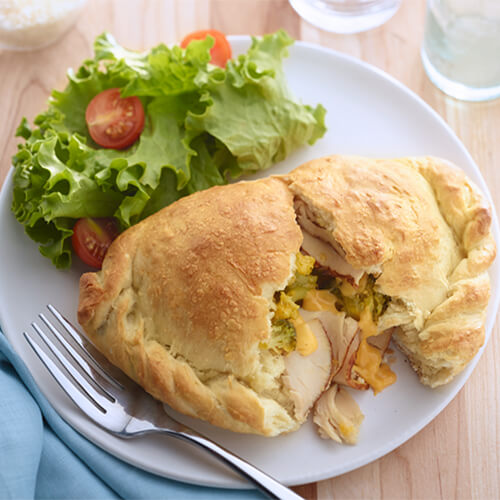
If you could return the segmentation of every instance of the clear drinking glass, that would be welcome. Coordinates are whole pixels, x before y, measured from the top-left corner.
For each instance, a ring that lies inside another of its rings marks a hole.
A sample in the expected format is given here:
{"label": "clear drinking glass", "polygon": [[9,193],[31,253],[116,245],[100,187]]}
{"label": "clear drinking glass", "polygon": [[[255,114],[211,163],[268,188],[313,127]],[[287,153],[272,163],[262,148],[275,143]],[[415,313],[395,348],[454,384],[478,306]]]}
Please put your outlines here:
{"label": "clear drinking glass", "polygon": [[424,39],[421,52],[424,67],[431,81],[445,93],[458,99],[469,101],[481,101],[500,97],[500,0],[428,0]]}
{"label": "clear drinking glass", "polygon": [[395,13],[398,9],[402,0],[289,0],[290,4],[302,18],[317,27],[332,32],[345,34],[361,32],[374,28],[388,21]]}

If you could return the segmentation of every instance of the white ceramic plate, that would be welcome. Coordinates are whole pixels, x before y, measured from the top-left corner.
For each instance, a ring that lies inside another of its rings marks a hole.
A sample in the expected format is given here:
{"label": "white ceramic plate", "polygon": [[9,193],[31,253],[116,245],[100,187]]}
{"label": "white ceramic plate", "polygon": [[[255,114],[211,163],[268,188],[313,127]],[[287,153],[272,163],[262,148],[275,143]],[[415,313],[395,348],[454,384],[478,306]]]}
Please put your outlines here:
{"label": "white ceramic plate", "polygon": [[[304,43],[295,43],[285,64],[289,85],[308,104],[320,102],[327,108],[328,134],[314,146],[300,150],[264,174],[285,172],[309,159],[334,153],[355,154],[379,157],[420,155],[438,155],[455,162],[487,193],[487,187],[471,157],[444,121],[422,101],[400,84],[380,71],[350,57]],[[83,416],[53,381],[23,340],[22,333],[48,302],[55,304],[75,323],[79,276],[84,269],[76,265],[69,271],[58,271],[42,256],[10,212],[11,182],[10,176],[4,186],[0,199],[0,321],[6,336],[29,367],[43,392],[62,417],[92,441],[114,455],[145,470],[186,482],[223,487],[246,487],[245,483],[205,454],[186,445],[166,438],[146,437],[130,441],[123,441],[104,432]],[[188,419],[192,425],[288,485],[300,484],[329,478],[358,468],[392,451],[428,424],[453,398],[465,382],[479,359],[480,353],[463,373],[447,386],[434,390],[422,386],[401,355],[393,366],[398,376],[397,383],[374,398],[370,391],[354,395],[366,417],[356,446],[343,446],[318,438],[310,421],[299,432],[275,438],[239,435]],[[493,290],[487,323],[487,337],[491,332],[499,299],[499,266],[497,261],[491,271]],[[234,37],[231,41],[236,53],[248,47],[248,37]],[[495,216],[494,231],[498,243],[498,225]]]}

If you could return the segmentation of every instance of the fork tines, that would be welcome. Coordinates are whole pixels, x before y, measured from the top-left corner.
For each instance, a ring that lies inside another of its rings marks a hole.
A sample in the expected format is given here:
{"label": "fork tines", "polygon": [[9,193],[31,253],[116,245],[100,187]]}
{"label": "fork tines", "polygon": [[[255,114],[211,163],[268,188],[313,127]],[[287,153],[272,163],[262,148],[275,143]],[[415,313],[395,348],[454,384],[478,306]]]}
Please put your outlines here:
{"label": "fork tines", "polygon": [[47,308],[57,320],[78,347],[78,351],[65,337],[48,318],[45,314],[40,313],[39,318],[67,353],[65,355],[56,344],[42,329],[36,322],[31,323],[32,328],[43,341],[47,348],[62,367],[62,370],[34,339],[34,335],[23,332],[25,338],[38,357],[61,387],[78,407],[96,418],[96,410],[102,414],[107,412],[107,406],[116,401],[110,390],[124,390],[123,385],[113,377],[105,372],[86,347],[83,339],[69,321],[65,319],[55,307],[49,304]]}
{"label": "fork tines", "polygon": [[[59,385],[80,409],[97,424],[104,429],[123,438],[129,438],[155,432],[189,442],[196,445],[209,452],[237,472],[272,498],[278,498],[298,500],[300,497],[264,473],[215,443],[174,419],[164,411],[162,405],[137,386],[125,378],[123,385],[105,372],[109,363],[103,363],[104,370],[90,353],[85,342],[74,328],[54,307],[49,305],[48,309],[73,339],[75,347],[42,312],[39,316],[45,329],[49,331],[50,336],[36,323],[32,323],[34,333],[29,334],[24,331],[24,336],[33,350]],[[34,340],[35,332],[46,347],[41,348],[41,343]],[[52,341],[53,336],[58,342]],[[63,346],[62,351],[57,345]]]}

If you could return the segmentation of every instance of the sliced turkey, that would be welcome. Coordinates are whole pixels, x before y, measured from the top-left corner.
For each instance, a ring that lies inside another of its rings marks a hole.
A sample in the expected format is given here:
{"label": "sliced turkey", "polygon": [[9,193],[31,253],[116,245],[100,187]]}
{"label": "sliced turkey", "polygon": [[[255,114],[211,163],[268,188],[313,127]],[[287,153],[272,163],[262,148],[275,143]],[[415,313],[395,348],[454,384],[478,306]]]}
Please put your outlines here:
{"label": "sliced turkey", "polygon": [[317,318],[310,321],[306,321],[308,326],[316,338],[318,345],[317,349],[312,353],[306,356],[301,355],[298,351],[293,351],[285,357],[285,366],[286,370],[283,379],[283,383],[288,390],[295,406],[295,418],[300,421],[304,420],[316,401],[327,388],[330,382],[333,364],[332,361],[332,352],[330,342],[323,326]]}
{"label": "sliced turkey", "polygon": [[332,232],[321,226],[321,224],[315,221],[316,217],[311,213],[309,208],[301,199],[297,198],[294,202],[294,206],[297,217],[297,221],[301,227],[313,236],[318,238],[327,243],[340,255],[344,257],[345,253],[333,236]]}
{"label": "sliced turkey", "polygon": [[360,344],[360,338],[358,326],[356,321],[349,318],[351,325],[351,332],[355,332],[350,343],[343,363],[340,369],[334,377],[333,381],[339,384],[348,386],[358,390],[366,390],[370,387],[363,378],[353,370],[356,359],[357,352]]}
{"label": "sliced turkey", "polygon": [[303,229],[302,231],[303,237],[302,248],[305,253],[314,257],[320,266],[326,268],[336,276],[343,277],[357,285],[364,274],[364,271],[355,269],[334,250],[329,244],[318,238],[311,235],[310,233]]}
{"label": "sliced turkey", "polygon": [[324,392],[316,404],[314,411],[313,420],[318,427],[318,431],[321,437],[326,439],[330,438],[340,443],[345,442],[351,444],[355,444],[357,440],[359,429],[364,417],[357,403],[351,396],[346,389],[339,387],[336,383],[330,387],[328,391]]}
{"label": "sliced turkey", "polygon": [[306,311],[301,308],[301,316],[307,321],[311,321],[314,319],[319,319],[323,326],[327,334],[331,344],[333,361],[332,374],[332,380],[337,383],[351,387],[358,390],[365,390],[369,388],[368,384],[353,370],[360,341],[358,322],[351,318],[345,316],[343,312],[336,313],[329,311]]}
{"label": "sliced turkey", "polygon": [[355,268],[345,260],[343,251],[335,241],[333,237],[329,231],[321,227],[312,221],[304,204],[299,201],[296,201],[297,220],[302,229],[303,237],[302,250],[315,258],[319,265],[328,269],[333,275],[345,278],[354,285],[357,285],[365,272]]}

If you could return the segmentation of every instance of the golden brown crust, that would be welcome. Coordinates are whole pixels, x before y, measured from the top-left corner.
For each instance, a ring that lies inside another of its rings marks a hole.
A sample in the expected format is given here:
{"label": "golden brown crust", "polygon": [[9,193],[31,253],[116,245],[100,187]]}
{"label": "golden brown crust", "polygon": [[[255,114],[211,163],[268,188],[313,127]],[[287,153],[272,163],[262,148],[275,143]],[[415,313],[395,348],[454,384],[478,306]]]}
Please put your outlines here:
{"label": "golden brown crust", "polygon": [[[446,161],[436,158],[371,159],[355,157],[332,156],[310,162],[300,167],[287,176],[291,190],[310,206],[324,226],[331,229],[333,236],[344,251],[346,260],[354,266],[379,275],[377,281],[378,289],[398,304],[393,311],[399,315],[404,308],[410,321],[395,334],[396,341],[407,355],[424,383],[433,386],[447,382],[470,361],[484,341],[484,322],[489,293],[489,280],[485,272],[495,258],[496,250],[491,230],[491,214],[482,196],[461,171]],[[392,314],[390,306],[386,315]]]}
{"label": "golden brown crust", "polygon": [[487,307],[490,294],[490,285],[487,271],[496,256],[496,248],[491,230],[491,213],[479,190],[468,180],[464,174],[447,161],[435,158],[425,158],[418,160],[412,160],[412,165],[432,186],[443,217],[453,231],[458,246],[461,250],[462,259],[449,275],[447,298],[432,311],[419,335],[419,347],[409,357],[424,383],[434,387],[449,382],[472,359],[484,342],[484,327]]}
{"label": "golden brown crust", "polygon": [[286,176],[213,188],[184,198],[155,214],[125,232],[110,247],[101,272],[83,274],[80,283],[79,321],[95,344],[115,364],[156,397],[182,412],[235,431],[273,435],[296,429],[299,423],[280,384],[283,368],[272,356],[265,359],[257,344],[270,334],[270,304],[275,291],[283,288],[291,276],[295,256],[303,240],[294,209],[294,198],[300,198],[320,226],[327,228],[352,267],[376,274],[378,290],[393,299],[381,321],[389,327],[399,326],[394,336],[424,383],[433,386],[447,382],[467,364],[484,341],[484,322],[489,293],[489,279],[486,271],[495,256],[495,245],[490,228],[492,215],[478,192],[461,172],[442,160],[431,158],[383,160],[333,156],[307,163]]}
{"label": "golden brown crust", "polygon": [[79,321],[94,342],[110,359],[155,396],[178,410],[234,430],[272,435],[297,425],[284,409],[268,398],[260,397],[249,385],[252,378],[261,368],[258,342],[268,337],[270,328],[269,307],[274,291],[283,287],[291,274],[295,253],[299,250],[302,237],[295,220],[292,197],[283,182],[277,179],[268,179],[257,182],[237,184],[222,188],[214,188],[182,199],[148,218],[124,233],[110,247],[101,272],[82,275],[80,287]]}

